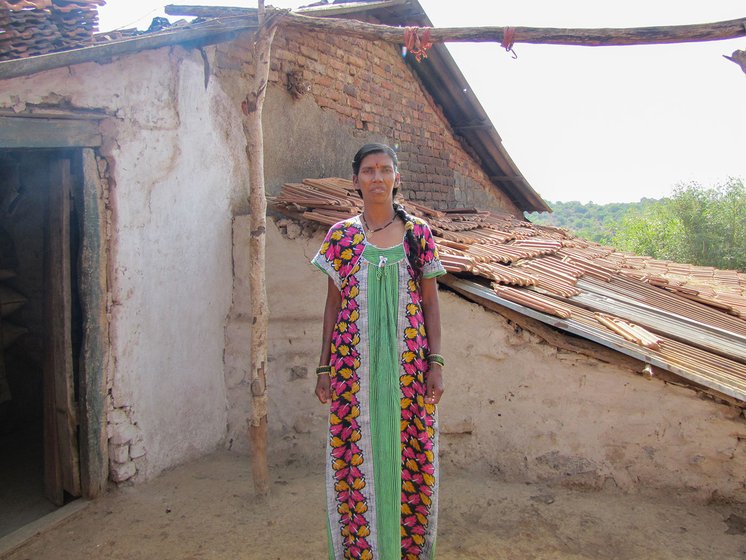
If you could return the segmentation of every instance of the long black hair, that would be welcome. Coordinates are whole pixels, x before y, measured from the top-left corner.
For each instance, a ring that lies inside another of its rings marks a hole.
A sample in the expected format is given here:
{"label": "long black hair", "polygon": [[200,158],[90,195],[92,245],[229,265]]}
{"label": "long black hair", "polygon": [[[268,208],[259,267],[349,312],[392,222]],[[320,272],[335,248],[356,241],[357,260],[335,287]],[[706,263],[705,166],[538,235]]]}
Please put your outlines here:
{"label": "long black hair", "polygon": [[[402,205],[394,202],[393,207],[395,213],[405,223],[405,239],[408,249],[408,259],[413,271],[414,278],[419,281],[422,275],[423,261],[423,251],[413,232],[414,224],[414,217],[406,212]],[[353,174],[358,175],[363,159],[369,155],[377,153],[384,153],[390,157],[394,166],[395,172],[398,172],[399,163],[396,153],[390,146],[380,143],[370,143],[362,146],[354,156],[352,164]],[[398,191],[398,187],[393,189],[394,197]],[[358,193],[362,199],[362,195],[359,190]]]}

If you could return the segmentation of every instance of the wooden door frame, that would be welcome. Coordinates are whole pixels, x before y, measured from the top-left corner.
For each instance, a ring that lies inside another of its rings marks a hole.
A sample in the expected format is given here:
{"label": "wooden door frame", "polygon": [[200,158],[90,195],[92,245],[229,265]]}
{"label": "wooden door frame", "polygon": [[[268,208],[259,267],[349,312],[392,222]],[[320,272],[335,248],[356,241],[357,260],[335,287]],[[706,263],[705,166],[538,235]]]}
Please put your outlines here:
{"label": "wooden door frame", "polygon": [[83,337],[78,371],[80,386],[78,406],[79,434],[78,443],[80,458],[80,480],[82,495],[87,498],[95,498],[106,489],[109,471],[106,404],[110,349],[107,307],[109,280],[107,232],[107,218],[104,187],[100,179],[95,151],[103,141],[98,127],[103,115],[55,112],[48,114],[0,114],[0,149],[72,149],[80,154],[83,179],[82,192],[82,236],[80,242],[80,261],[71,265],[78,268]]}

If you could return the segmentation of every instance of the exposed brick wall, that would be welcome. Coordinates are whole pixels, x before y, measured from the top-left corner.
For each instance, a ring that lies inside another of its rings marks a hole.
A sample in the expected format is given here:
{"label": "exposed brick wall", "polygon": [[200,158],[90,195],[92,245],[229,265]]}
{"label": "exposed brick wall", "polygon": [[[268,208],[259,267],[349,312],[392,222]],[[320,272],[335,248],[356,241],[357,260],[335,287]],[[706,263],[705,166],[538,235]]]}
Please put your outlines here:
{"label": "exposed brick wall", "polygon": [[[361,144],[369,137],[384,138],[398,150],[402,180],[402,193],[408,198],[440,209],[473,206],[509,212],[518,216],[523,216],[505,194],[492,184],[474,159],[469,155],[451,129],[441,110],[423,88],[417,77],[404,61],[397,47],[390,44],[322,33],[280,29],[275,37],[272,49],[270,83],[284,88],[288,87],[289,73],[296,87],[312,96],[318,106],[337,115],[341,126],[354,131]],[[218,46],[217,61],[220,69],[239,69],[247,60],[247,52],[241,44],[234,43]]]}

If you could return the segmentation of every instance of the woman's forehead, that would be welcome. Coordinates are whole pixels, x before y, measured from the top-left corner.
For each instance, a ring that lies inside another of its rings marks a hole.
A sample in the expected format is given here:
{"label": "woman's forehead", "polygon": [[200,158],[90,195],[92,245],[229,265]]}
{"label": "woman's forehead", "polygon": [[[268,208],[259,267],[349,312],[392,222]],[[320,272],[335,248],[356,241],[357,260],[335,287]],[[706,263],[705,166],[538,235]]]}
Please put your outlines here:
{"label": "woman's forehead", "polygon": [[389,155],[384,152],[379,152],[366,155],[361,162],[361,167],[383,167],[381,166],[395,167],[392,159]]}

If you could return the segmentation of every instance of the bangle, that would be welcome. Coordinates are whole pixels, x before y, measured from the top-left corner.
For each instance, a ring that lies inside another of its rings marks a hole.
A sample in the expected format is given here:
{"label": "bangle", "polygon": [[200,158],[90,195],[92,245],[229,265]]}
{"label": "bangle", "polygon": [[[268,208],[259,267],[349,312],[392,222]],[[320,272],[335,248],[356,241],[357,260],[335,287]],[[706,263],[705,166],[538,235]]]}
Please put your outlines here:
{"label": "bangle", "polygon": [[433,353],[434,354],[429,354],[427,358],[428,363],[433,364],[431,363],[436,363],[443,367],[445,366],[445,362],[443,356],[439,354]]}
{"label": "bangle", "polygon": [[320,366],[316,368],[316,372],[317,376],[322,375],[331,375],[331,370],[332,370],[331,366],[326,365],[328,366]]}

